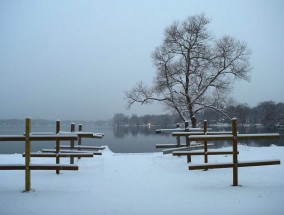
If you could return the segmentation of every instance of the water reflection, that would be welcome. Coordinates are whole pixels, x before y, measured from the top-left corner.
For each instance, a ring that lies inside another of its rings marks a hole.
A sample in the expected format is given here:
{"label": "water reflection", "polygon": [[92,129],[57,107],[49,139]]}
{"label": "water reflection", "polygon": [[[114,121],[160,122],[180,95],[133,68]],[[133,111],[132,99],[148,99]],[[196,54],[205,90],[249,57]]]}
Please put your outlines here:
{"label": "water reflection", "polygon": [[[165,134],[155,134],[156,129],[168,128],[172,128],[175,126],[164,127],[166,126],[135,126],[105,127],[97,127],[93,125],[83,125],[83,130],[102,133],[106,134],[103,139],[88,139],[90,138],[83,139],[83,145],[95,146],[106,145],[115,153],[132,153],[155,152],[163,150],[161,149],[156,149],[156,144],[171,144],[176,143],[176,138],[171,136],[171,133]],[[251,146],[269,146],[273,144],[280,146],[284,146],[284,131],[269,130],[255,126],[252,127],[238,126],[239,133],[261,133],[276,132],[281,134],[281,138],[278,140],[269,140],[247,141],[238,142],[239,144],[243,144]],[[24,142],[0,142],[0,153],[6,154],[13,153],[24,153]],[[0,126],[0,134],[24,134],[24,125],[19,126]],[[44,148],[54,148],[55,142],[31,142],[32,151],[38,151]],[[46,125],[44,126],[33,126],[31,131],[54,131],[56,126],[50,125]],[[219,148],[225,146],[232,146],[231,141],[223,141],[221,142],[214,142],[214,148]],[[230,126],[226,127],[214,126],[209,126],[214,131],[229,131],[231,130]],[[70,131],[70,125],[62,125],[62,130],[66,131]],[[185,143],[185,139],[181,138],[181,143]],[[62,144],[69,144],[66,142]]]}

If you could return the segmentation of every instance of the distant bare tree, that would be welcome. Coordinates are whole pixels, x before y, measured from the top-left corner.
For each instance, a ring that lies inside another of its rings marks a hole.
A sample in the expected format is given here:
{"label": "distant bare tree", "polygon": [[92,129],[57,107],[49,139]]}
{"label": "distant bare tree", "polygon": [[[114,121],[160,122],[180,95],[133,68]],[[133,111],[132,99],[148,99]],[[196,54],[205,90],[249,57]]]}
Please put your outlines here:
{"label": "distant bare tree", "polygon": [[234,104],[226,108],[226,112],[228,113],[230,117],[237,117],[238,121],[238,123],[241,123],[243,125],[250,122],[249,118],[250,120],[251,108],[247,105],[249,104],[243,103],[245,104]]}
{"label": "distant bare tree", "polygon": [[156,101],[161,102],[168,112],[177,113],[183,121],[190,118],[194,128],[196,125],[194,118],[195,114],[200,111],[209,108],[227,115],[223,110],[227,101],[227,95],[232,86],[233,81],[237,79],[249,80],[248,73],[250,71],[249,58],[250,53],[247,48],[246,44],[235,39],[229,36],[224,36],[219,39],[215,39],[206,28],[210,21],[205,15],[198,15],[189,17],[183,22],[175,22],[165,30],[165,37],[162,44],[153,52],[152,57],[156,70],[156,74],[152,87],[147,87],[142,82],[138,83],[135,87],[125,93],[128,100],[129,109],[133,103],[147,104]]}
{"label": "distant bare tree", "polygon": [[277,107],[276,103],[273,101],[264,101],[266,102],[262,102],[257,105],[258,118],[260,122],[264,127],[272,129],[279,121],[279,114],[281,113]]}
{"label": "distant bare tree", "polygon": [[122,125],[124,125],[128,124],[128,118],[130,118],[122,113],[116,113],[113,118],[113,125],[114,125],[118,127]]}

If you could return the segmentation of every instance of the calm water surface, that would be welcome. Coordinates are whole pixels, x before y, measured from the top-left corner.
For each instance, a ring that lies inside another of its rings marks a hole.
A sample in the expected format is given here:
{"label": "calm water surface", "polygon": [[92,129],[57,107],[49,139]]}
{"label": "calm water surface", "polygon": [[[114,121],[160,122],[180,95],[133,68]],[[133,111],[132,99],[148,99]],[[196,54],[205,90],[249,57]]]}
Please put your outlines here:
{"label": "calm water surface", "polygon": [[[175,143],[176,139],[169,134],[156,134],[155,129],[166,128],[156,126],[146,127],[98,127],[91,125],[83,125],[83,131],[97,132],[106,134],[103,139],[94,139],[84,138],[82,141],[82,145],[95,146],[107,145],[114,153],[133,153],[156,152],[161,151],[161,149],[156,149],[155,144],[168,144]],[[24,151],[24,142],[0,142],[0,154],[23,153]],[[252,146],[268,146],[272,144],[284,146],[284,131],[280,131],[281,137],[279,140],[244,141],[239,144],[246,144]],[[6,126],[0,125],[0,135],[15,134],[24,134],[24,125],[20,126]],[[54,148],[55,142],[32,142],[31,145],[33,153],[45,148]],[[280,132],[278,131],[268,131],[262,128],[252,127],[238,127],[239,133],[255,133]],[[32,132],[38,132],[55,131],[55,126],[50,125],[38,126],[32,126]],[[214,147],[217,148],[224,146],[229,146],[232,144],[228,141],[224,141],[220,142],[216,142]],[[211,127],[216,131],[229,131],[230,128]],[[70,131],[70,125],[61,125],[61,131]],[[63,143],[61,144],[68,144],[68,142]],[[185,142],[183,139],[181,142]]]}

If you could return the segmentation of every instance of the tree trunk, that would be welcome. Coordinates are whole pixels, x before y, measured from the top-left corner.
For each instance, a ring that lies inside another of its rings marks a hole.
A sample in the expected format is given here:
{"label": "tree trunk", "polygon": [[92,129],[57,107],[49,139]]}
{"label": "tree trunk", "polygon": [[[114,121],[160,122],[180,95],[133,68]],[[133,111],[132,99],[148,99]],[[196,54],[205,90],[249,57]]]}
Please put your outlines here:
{"label": "tree trunk", "polygon": [[196,128],[197,123],[196,118],[197,117],[193,116],[191,118],[192,128]]}
{"label": "tree trunk", "polygon": [[196,128],[196,124],[197,124],[195,115],[194,114],[193,108],[192,104],[189,104],[188,107],[189,114],[192,126],[192,128]]}

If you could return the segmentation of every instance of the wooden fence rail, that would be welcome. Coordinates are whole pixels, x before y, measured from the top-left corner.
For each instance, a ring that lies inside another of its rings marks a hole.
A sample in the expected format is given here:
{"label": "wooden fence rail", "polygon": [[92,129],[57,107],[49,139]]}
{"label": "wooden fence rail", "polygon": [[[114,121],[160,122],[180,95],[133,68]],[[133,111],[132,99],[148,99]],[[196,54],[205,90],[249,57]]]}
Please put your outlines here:
{"label": "wooden fence rail", "polygon": [[[55,170],[58,172],[61,170],[77,170],[80,168],[76,165],[67,165],[59,164],[59,157],[61,156],[56,156],[58,163],[53,165],[49,164],[48,165],[42,164],[30,164],[30,160],[31,154],[30,149],[31,141],[56,141],[58,150],[60,141],[73,141],[78,139],[78,136],[75,134],[59,134],[59,132],[55,132],[58,134],[31,134],[31,119],[27,118],[25,121],[25,135],[0,135],[0,141],[25,141],[25,155],[24,153],[25,160],[25,164],[0,164],[0,170],[25,170],[25,190],[26,192],[30,191],[31,187],[31,177],[30,170]],[[57,123],[57,127],[56,130],[59,131],[60,129],[60,123]]]}
{"label": "wooden fence rail", "polygon": [[[102,139],[104,136],[104,134],[102,133],[84,132],[83,129],[83,125],[81,124],[79,124],[78,128],[78,132],[75,131],[75,123],[73,126],[71,123],[71,133],[73,133],[77,134],[78,138],[78,144],[76,147],[71,141],[69,146],[67,145],[60,146],[60,149],[62,153],[79,153],[77,152],[86,153],[91,153],[94,155],[102,155],[102,152],[99,151],[105,149],[105,147],[99,146],[82,146],[82,139],[85,138]],[[53,152],[53,150],[43,149],[42,152]],[[80,151],[82,150],[92,150],[90,151]],[[72,164],[72,160],[70,158],[70,164]],[[77,156],[78,159],[82,158],[80,157],[82,156]]]}
{"label": "wooden fence rail", "polygon": [[[236,118],[232,118],[232,130],[231,134],[217,135],[206,135],[208,134],[200,135],[194,135],[186,137],[191,141],[210,141],[231,140],[233,148],[232,152],[233,156],[233,161],[229,163],[210,164],[206,162],[204,163],[206,164],[191,165],[187,168],[190,170],[204,169],[223,168],[233,168],[233,186],[238,186],[238,167],[264,166],[265,165],[275,165],[280,164],[280,160],[270,160],[252,161],[238,162],[238,140],[251,140],[274,139],[279,139],[280,135],[276,133],[266,134],[237,134],[237,122]],[[172,136],[179,135],[179,134],[176,133]],[[203,153],[208,155],[208,151]]]}
{"label": "wooden fence rail", "polygon": [[[199,145],[199,147],[191,147],[190,142],[190,140],[186,138],[186,142],[183,144],[181,144],[181,137],[186,137],[190,135],[197,135],[204,134],[204,128],[189,128],[189,123],[190,122],[186,121],[184,127],[185,128],[180,128],[180,126],[178,122],[175,129],[158,129],[156,130],[156,134],[167,133],[176,133],[181,135],[176,135],[176,144],[156,144],[156,148],[163,148],[166,150],[163,150],[163,154],[167,154],[171,153],[177,149],[177,148],[181,148],[181,150],[192,150],[196,149],[203,148],[203,146]],[[190,162],[191,162],[191,157],[189,154],[187,157],[187,161]],[[207,130],[211,130],[211,128],[207,128]],[[212,145],[213,144],[209,145],[212,146]]]}
{"label": "wooden fence rail", "polygon": [[[214,146],[214,144],[207,144],[206,140],[203,141],[203,143],[199,143],[199,147],[192,147],[192,143],[190,145],[191,139],[187,137],[198,135],[228,135],[232,133],[229,131],[215,132],[217,131],[211,131],[212,129],[207,127],[207,122],[205,119],[203,128],[193,128],[182,131],[178,131],[172,132],[172,136],[176,137],[178,139],[182,138],[180,137],[185,137],[186,139],[186,145],[179,145],[179,147],[174,147],[178,145],[170,144],[161,144],[163,145],[158,144],[157,143],[156,148],[162,148],[168,147],[174,149],[167,150],[163,150],[163,154],[166,154],[173,153],[174,156],[187,156],[187,162],[191,162],[191,155],[197,155],[193,153],[191,153],[192,150],[203,149],[204,149],[204,162],[207,163],[208,159],[208,155],[214,155],[210,153],[207,153],[208,149],[209,146],[210,148]],[[233,153],[229,153],[227,154],[231,154]],[[173,128],[172,131],[174,130]]]}
{"label": "wooden fence rail", "polygon": [[[43,154],[49,153],[60,154],[58,153],[63,153],[66,155],[54,156],[55,158],[56,156],[56,163],[59,164],[60,162],[60,158],[63,157],[69,157],[70,159],[70,164],[74,164],[74,159],[76,156],[79,160],[82,157],[90,157],[88,154],[92,153],[94,155],[102,155],[102,153],[98,150],[102,150],[106,147],[86,146],[82,146],[82,138],[89,138],[102,139],[104,135],[103,133],[83,132],[82,129],[82,124],[79,125],[79,130],[77,133],[75,130],[75,124],[71,122],[71,127],[70,131],[66,132],[67,131],[60,131],[60,123],[59,119],[56,123],[56,132],[32,132],[31,135],[36,136],[47,135],[52,136],[60,134],[61,135],[72,136],[76,135],[78,138],[78,146],[75,146],[75,141],[71,139],[70,140],[70,145],[62,145],[61,146],[60,141],[56,141],[55,151],[54,149],[43,149],[41,150],[43,155],[41,156],[38,154],[40,153],[31,155],[32,156],[40,157],[48,157]],[[86,150],[95,150],[94,152],[88,151],[80,151],[83,149]],[[55,171],[58,175],[61,172],[58,170]],[[69,149],[68,151],[61,149]],[[81,152],[80,155],[76,153]]]}

